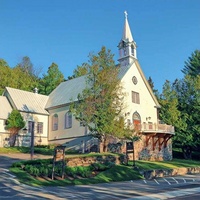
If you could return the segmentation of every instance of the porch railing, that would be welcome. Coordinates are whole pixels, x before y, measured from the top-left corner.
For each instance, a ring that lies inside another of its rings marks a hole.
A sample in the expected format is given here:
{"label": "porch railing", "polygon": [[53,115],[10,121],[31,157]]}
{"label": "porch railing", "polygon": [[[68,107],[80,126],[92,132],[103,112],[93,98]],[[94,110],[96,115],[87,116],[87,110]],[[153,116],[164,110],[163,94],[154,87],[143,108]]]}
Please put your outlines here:
{"label": "porch railing", "polygon": [[150,131],[154,132],[169,133],[174,134],[174,126],[165,124],[151,123],[142,123],[141,126],[141,131],[146,132],[152,132]]}

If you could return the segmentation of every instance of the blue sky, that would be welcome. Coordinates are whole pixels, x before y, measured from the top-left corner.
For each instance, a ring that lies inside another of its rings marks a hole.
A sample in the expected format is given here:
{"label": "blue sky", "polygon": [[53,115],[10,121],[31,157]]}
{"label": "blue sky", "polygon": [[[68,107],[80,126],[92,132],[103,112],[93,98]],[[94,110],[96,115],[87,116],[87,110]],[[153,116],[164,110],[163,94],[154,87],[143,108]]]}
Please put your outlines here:
{"label": "blue sky", "polygon": [[152,76],[156,89],[160,91],[166,79],[172,81],[183,76],[181,72],[185,62],[195,49],[200,49],[200,0],[33,0],[0,0],[0,58],[5,59],[11,68],[20,62],[23,56],[29,56],[35,68],[42,68],[44,74],[53,61],[58,64],[59,68],[66,78],[71,75],[76,66],[88,61],[88,56],[90,52],[97,53],[103,45],[110,49],[115,55],[116,64],[118,57],[118,51],[117,46],[122,36],[122,32],[124,24],[124,11],[128,11],[128,19],[132,34],[134,39],[138,45],[137,52],[138,59],[146,77]]}

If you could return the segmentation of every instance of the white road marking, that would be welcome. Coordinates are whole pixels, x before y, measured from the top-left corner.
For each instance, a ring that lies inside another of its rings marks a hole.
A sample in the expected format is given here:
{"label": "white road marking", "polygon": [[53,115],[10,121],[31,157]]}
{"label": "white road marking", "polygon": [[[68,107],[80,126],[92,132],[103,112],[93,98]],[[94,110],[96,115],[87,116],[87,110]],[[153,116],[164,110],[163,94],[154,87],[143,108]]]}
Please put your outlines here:
{"label": "white road marking", "polygon": [[147,184],[146,180],[143,180],[145,184]]}
{"label": "white road marking", "polygon": [[163,179],[170,185],[172,184],[164,178]]}
{"label": "white road marking", "polygon": [[184,183],[186,183],[186,181],[183,177]]}
{"label": "white road marking", "polygon": [[159,183],[155,178],[154,180],[158,185]]}
{"label": "white road marking", "polygon": [[179,183],[174,177],[170,177],[178,184]]}

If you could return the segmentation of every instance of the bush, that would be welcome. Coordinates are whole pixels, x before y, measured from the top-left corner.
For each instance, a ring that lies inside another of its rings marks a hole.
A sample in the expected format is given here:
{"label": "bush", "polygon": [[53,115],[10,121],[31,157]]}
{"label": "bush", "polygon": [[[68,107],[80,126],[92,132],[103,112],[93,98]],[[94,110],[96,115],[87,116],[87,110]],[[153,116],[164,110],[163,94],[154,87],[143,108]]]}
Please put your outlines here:
{"label": "bush", "polygon": [[74,178],[76,177],[77,169],[77,167],[66,167],[65,169],[65,173],[70,176]]}
{"label": "bush", "polygon": [[78,166],[76,170],[77,175],[79,175],[84,178],[87,178],[91,176],[92,172],[91,168],[90,167],[86,167]]}

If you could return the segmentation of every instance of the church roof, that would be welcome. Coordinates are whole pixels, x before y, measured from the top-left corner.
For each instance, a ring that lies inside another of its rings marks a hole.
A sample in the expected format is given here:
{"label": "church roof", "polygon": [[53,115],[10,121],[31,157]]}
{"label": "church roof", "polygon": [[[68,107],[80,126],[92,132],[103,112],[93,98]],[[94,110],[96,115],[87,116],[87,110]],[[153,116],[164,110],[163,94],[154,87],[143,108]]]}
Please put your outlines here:
{"label": "church roof", "polygon": [[73,101],[76,101],[77,99],[78,94],[83,92],[82,91],[86,88],[86,76],[81,76],[61,83],[57,88],[53,90],[49,96],[49,97],[48,101],[46,105],[46,109],[53,108],[51,107],[56,107],[60,106],[65,105]]}
{"label": "church roof", "polygon": [[28,112],[42,114],[47,114],[49,113],[45,110],[45,106],[49,97],[47,96],[31,92],[21,90],[13,88],[7,87],[4,93],[4,96],[8,96],[7,97],[10,101],[11,105],[16,109],[23,112]]}
{"label": "church roof", "polygon": [[[46,109],[49,109],[54,107],[58,107],[69,104],[70,103],[77,100],[77,97],[79,93],[81,94],[82,92],[86,87],[87,86],[86,81],[86,76],[82,76],[77,78],[76,78],[63,82],[55,89],[53,91],[49,96],[49,98],[46,105]],[[139,73],[140,73],[142,78],[154,101],[157,106],[160,107],[160,106],[155,96],[152,91],[152,90],[147,81],[137,60],[135,59],[136,66],[138,69]],[[115,67],[119,67],[118,78],[121,80],[128,71],[132,65],[134,63],[132,63],[129,65],[121,67],[117,66]]]}
{"label": "church roof", "polygon": [[0,96],[0,119],[7,119],[9,114],[10,114],[12,110],[12,106],[11,108],[10,104],[5,96]]}

